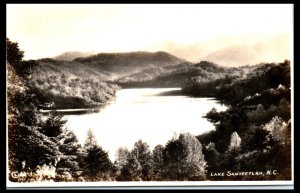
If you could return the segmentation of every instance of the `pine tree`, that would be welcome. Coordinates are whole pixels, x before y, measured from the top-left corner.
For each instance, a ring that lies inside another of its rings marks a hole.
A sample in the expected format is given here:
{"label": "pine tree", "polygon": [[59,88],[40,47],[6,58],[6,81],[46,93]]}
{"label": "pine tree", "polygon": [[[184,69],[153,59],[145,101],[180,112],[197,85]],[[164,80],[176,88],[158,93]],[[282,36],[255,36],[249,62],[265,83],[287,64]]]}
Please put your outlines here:
{"label": "pine tree", "polygon": [[112,164],[110,160],[109,161],[108,153],[103,150],[97,143],[94,135],[92,131],[92,130],[89,129],[88,131],[86,140],[83,149],[85,154],[83,160],[84,164],[83,165],[83,176],[84,176],[89,180],[95,181],[96,180],[101,180],[105,179],[109,176],[112,169]]}
{"label": "pine tree", "polygon": [[67,174],[73,176],[77,176],[80,169],[79,165],[80,153],[80,149],[81,147],[74,133],[66,128],[64,126],[67,120],[64,120],[62,115],[60,115],[55,111],[51,111],[48,116],[48,117],[45,121],[40,123],[40,130],[43,134],[47,136],[57,145],[61,155],[57,157],[56,163],[57,173],[60,175],[65,175]]}
{"label": "pine tree", "polygon": [[40,125],[41,129],[40,129],[42,133],[48,136],[49,137],[56,138],[61,134],[62,134],[64,130],[63,128],[65,124],[67,121],[63,119],[63,116],[58,114],[56,111],[51,111],[46,121],[41,123]]}
{"label": "pine tree", "polygon": [[63,155],[59,157],[59,160],[57,160],[57,166],[56,164],[58,174],[61,174],[68,173],[74,177],[78,177],[81,173],[81,169],[79,164],[81,155],[81,146],[78,142],[77,138],[73,132],[68,130],[69,129],[64,129],[64,132],[60,134],[59,139],[60,139],[59,143],[59,149],[60,151]]}

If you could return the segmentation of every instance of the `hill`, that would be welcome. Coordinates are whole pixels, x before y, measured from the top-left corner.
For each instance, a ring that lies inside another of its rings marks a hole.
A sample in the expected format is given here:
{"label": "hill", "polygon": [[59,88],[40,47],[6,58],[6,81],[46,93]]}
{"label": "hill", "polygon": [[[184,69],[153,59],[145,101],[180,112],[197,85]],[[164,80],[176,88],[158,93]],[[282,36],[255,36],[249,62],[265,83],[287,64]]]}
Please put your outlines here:
{"label": "hill", "polygon": [[98,106],[104,104],[108,100],[114,97],[114,95],[118,87],[113,84],[104,82],[109,79],[112,75],[111,73],[103,72],[98,71],[98,70],[80,63],[71,61],[62,61],[51,59],[42,59],[35,61],[39,64],[33,69],[30,81],[29,83],[35,91],[39,100],[42,102],[55,102],[56,108],[78,108]]}
{"label": "hill", "polygon": [[74,59],[80,57],[85,57],[95,54],[95,52],[85,52],[73,51],[69,51],[71,52],[66,52],[59,55],[53,58],[53,59],[58,60],[72,61]]}
{"label": "hill", "polygon": [[183,62],[184,60],[176,57],[168,53],[164,52],[130,52],[126,53],[102,53],[95,55],[87,57],[83,57],[77,58],[72,61],[79,62],[86,65],[90,67],[96,68],[102,72],[104,71],[114,73],[119,76],[124,76],[135,73],[139,72],[148,68],[165,66],[170,65],[175,65]]}
{"label": "hill", "polygon": [[132,74],[118,79],[113,82],[124,87],[180,87],[190,80],[192,78],[199,78],[203,81],[210,81],[218,78],[225,77],[226,75],[230,76],[240,74],[241,72],[245,73],[250,67],[232,68],[220,66],[211,62],[206,61],[202,61],[195,64],[194,63],[186,62],[175,65],[164,66],[162,67],[150,68],[137,73]]}

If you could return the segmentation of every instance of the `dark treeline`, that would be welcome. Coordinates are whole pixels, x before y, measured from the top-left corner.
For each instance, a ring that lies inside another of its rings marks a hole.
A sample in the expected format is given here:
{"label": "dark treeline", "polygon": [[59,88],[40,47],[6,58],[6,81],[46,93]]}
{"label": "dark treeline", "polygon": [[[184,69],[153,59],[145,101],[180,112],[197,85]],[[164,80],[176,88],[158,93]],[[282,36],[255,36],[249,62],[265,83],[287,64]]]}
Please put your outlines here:
{"label": "dark treeline", "polygon": [[[115,163],[110,160],[106,151],[99,146],[91,130],[88,131],[85,145],[80,145],[74,133],[64,126],[66,122],[61,115],[53,111],[46,115],[42,115],[37,108],[40,104],[50,100],[47,95],[55,98],[58,105],[68,101],[75,104],[90,101],[88,105],[101,103],[113,97],[117,88],[114,84],[96,81],[97,73],[92,74],[90,80],[83,74],[76,74],[76,70],[67,63],[61,65],[69,74],[59,74],[57,69],[51,65],[47,65],[47,59],[40,61],[23,61],[23,52],[19,49],[18,44],[7,39],[7,62],[8,82],[7,89],[8,111],[8,130],[9,180],[21,182],[48,181],[133,181],[198,180],[291,180],[291,117],[290,64],[288,60],[278,64],[263,64],[252,67],[247,66],[236,68],[225,68],[209,62],[201,62],[193,66],[180,68],[170,71],[158,77],[172,77],[188,75],[182,83],[182,92],[188,95],[215,97],[228,105],[228,109],[223,112],[218,112],[214,109],[207,113],[206,118],[216,125],[214,130],[196,137],[190,134],[186,133],[175,136],[164,145],[158,145],[151,151],[149,145],[141,140],[135,143],[133,149],[121,148],[117,151]],[[241,171],[264,171],[276,169],[277,175],[222,177],[211,176],[212,172]],[[48,68],[49,75],[41,73],[47,71],[40,68]],[[48,92],[43,96],[43,90]]]}

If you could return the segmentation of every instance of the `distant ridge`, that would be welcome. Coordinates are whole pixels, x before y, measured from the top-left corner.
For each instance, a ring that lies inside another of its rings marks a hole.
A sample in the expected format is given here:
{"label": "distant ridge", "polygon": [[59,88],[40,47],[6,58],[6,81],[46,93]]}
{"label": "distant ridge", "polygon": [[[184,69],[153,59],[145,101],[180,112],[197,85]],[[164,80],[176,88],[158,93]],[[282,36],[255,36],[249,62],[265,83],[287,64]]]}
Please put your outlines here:
{"label": "distant ridge", "polygon": [[276,62],[280,62],[286,59],[290,59],[291,47],[288,35],[284,34],[279,36],[263,41],[253,44],[243,44],[245,43],[238,44],[221,49],[212,52],[205,56],[200,59],[202,60],[206,60],[214,62],[224,66],[232,66],[253,65],[264,62],[270,62],[268,63]]}
{"label": "distant ridge", "polygon": [[65,52],[59,55],[54,57],[53,59],[60,60],[71,61],[75,59],[76,58],[81,57],[85,57],[95,54],[94,52],[88,52],[72,51],[68,51],[70,52]]}
{"label": "distant ridge", "polygon": [[176,65],[181,63],[186,60],[181,59],[166,52],[161,51],[155,52],[151,52],[139,51],[137,52],[111,53],[101,53],[93,55],[86,57],[79,57],[73,60],[75,62],[81,63],[99,70],[108,72],[115,73],[121,76],[125,76],[134,73],[139,72],[148,68],[159,67],[170,65]]}

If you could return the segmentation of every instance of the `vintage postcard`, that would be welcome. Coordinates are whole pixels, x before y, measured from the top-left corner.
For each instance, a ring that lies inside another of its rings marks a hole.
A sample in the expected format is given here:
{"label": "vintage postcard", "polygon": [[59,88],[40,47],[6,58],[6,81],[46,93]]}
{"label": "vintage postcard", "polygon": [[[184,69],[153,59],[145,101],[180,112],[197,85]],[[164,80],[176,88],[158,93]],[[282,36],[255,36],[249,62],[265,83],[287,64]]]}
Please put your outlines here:
{"label": "vintage postcard", "polygon": [[294,92],[293,77],[293,4],[145,4],[6,4],[7,35],[6,40],[7,100],[7,189],[38,188],[179,188],[203,188],[247,186],[268,186],[292,188],[294,183],[294,143],[293,96]]}

